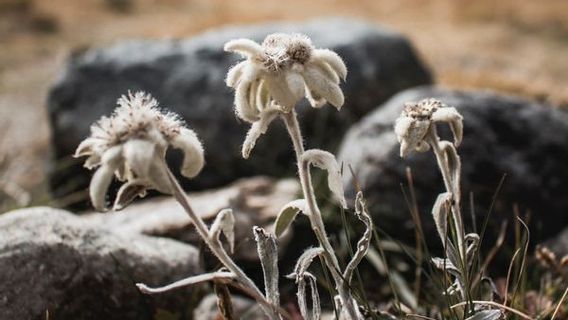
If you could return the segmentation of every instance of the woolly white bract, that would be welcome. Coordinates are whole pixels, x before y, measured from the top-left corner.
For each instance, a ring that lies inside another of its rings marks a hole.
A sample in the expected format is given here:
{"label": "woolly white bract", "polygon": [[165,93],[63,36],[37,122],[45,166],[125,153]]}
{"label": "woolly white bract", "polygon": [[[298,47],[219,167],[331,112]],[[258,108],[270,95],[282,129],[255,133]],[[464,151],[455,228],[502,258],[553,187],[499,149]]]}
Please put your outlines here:
{"label": "woolly white bract", "polygon": [[403,158],[412,151],[424,152],[429,150],[429,145],[424,139],[432,125],[437,122],[445,122],[449,124],[454,135],[454,145],[457,147],[461,143],[463,131],[462,117],[455,108],[446,106],[436,99],[429,99],[424,99],[417,103],[413,102],[406,103],[401,115],[396,121],[395,126],[395,132],[400,143],[400,154]]}
{"label": "woolly white bract", "polygon": [[75,157],[88,156],[84,166],[90,169],[98,168],[93,177],[89,188],[91,201],[96,209],[102,211],[106,210],[105,199],[108,188],[114,176],[119,180],[125,182],[118,192],[114,208],[121,209],[137,196],[143,196],[147,189],[155,189],[164,193],[171,193],[164,156],[169,145],[181,150],[185,154],[181,172],[184,176],[191,178],[197,175],[204,165],[204,153],[203,148],[195,133],[186,127],[176,114],[159,110],[157,101],[143,91],[123,96],[118,101],[118,106],[110,117],[104,116],[97,122],[91,126],[91,135],[80,144],[76,150]]}

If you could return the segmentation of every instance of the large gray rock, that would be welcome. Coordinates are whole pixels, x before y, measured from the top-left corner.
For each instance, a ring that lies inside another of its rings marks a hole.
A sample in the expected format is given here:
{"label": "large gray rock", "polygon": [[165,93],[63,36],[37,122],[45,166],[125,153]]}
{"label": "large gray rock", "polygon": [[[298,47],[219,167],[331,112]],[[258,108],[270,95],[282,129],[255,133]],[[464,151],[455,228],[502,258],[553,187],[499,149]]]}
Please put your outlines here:
{"label": "large gray rock", "polygon": [[121,235],[99,228],[88,226],[79,218],[69,212],[43,207],[8,212],[0,217],[0,319],[46,319],[48,313],[50,319],[154,319],[154,313],[159,309],[183,313],[192,294],[190,289],[150,297],[142,295],[133,284],[143,282],[153,286],[162,285],[201,272],[198,250],[192,246],[168,239],[129,234]]}
{"label": "large gray rock", "polygon": [[[231,185],[222,188],[188,194],[192,208],[206,223],[211,224],[221,209],[232,208],[235,219],[235,250],[232,258],[238,261],[258,263],[259,259],[252,230],[253,226],[260,226],[271,232],[277,215],[283,206],[297,198],[300,192],[300,186],[296,179],[286,179],[278,180],[266,177],[242,178]],[[171,238],[199,246],[203,242],[193,227],[192,222],[181,206],[172,196],[136,202],[123,210],[112,214],[104,213],[92,213],[81,216],[83,221],[122,234],[141,234]],[[279,238],[279,252],[284,252],[291,233]]]}
{"label": "large gray rock", "polygon": [[566,227],[563,231],[558,234],[545,242],[545,246],[549,247],[559,258],[561,258],[565,256],[568,256],[568,227]]}
{"label": "large gray rock", "polygon": [[193,188],[201,188],[224,185],[238,177],[262,174],[281,176],[293,169],[290,142],[282,125],[274,123],[270,130],[270,134],[262,137],[251,159],[247,161],[241,159],[240,150],[248,125],[237,120],[232,109],[234,92],[224,84],[225,73],[240,57],[222,51],[224,43],[231,39],[244,37],[261,41],[267,34],[275,32],[302,32],[310,36],[316,46],[333,49],[343,57],[349,70],[346,83],[342,84],[346,98],[345,108],[340,113],[330,107],[316,111],[306,105],[299,107],[301,124],[305,130],[309,145],[334,149],[349,126],[381,102],[403,89],[432,82],[430,73],[419,60],[409,42],[399,34],[371,24],[349,19],[326,19],[303,23],[280,23],[228,28],[212,31],[184,40],[126,41],[105,49],[94,49],[73,55],[49,93],[48,104],[56,164],[50,178],[56,197],[84,187],[88,178],[78,161],[66,162],[81,140],[87,136],[92,122],[113,110],[117,98],[129,90],[144,90],[152,94],[166,107],[180,114],[195,130],[205,144],[207,166],[202,174],[190,183]]}
{"label": "large gray rock", "polygon": [[[542,239],[556,233],[568,224],[568,200],[565,183],[568,179],[568,115],[564,112],[549,106],[513,97],[482,91],[465,92],[424,87],[406,91],[397,95],[353,126],[346,135],[341,147],[340,156],[341,160],[351,165],[366,196],[377,225],[399,237],[412,237],[413,233],[409,211],[400,188],[401,183],[406,185],[405,168],[409,166],[412,170],[419,208],[426,228],[426,234],[430,239],[437,238],[430,213],[435,198],[443,189],[443,184],[432,153],[414,154],[405,159],[399,158],[399,146],[393,130],[394,121],[400,115],[404,102],[415,101],[428,97],[434,97],[451,106],[455,106],[464,117],[464,140],[458,151],[462,159],[462,189],[465,219],[470,222],[469,193],[473,191],[478,225],[483,221],[500,180],[505,173],[506,180],[497,200],[490,222],[491,228],[497,228],[503,219],[513,217],[513,204],[519,204],[521,216],[531,211],[531,240]],[[353,178],[348,173],[345,177],[345,186],[349,197],[354,198]],[[449,130],[440,124],[441,135],[450,138]]]}

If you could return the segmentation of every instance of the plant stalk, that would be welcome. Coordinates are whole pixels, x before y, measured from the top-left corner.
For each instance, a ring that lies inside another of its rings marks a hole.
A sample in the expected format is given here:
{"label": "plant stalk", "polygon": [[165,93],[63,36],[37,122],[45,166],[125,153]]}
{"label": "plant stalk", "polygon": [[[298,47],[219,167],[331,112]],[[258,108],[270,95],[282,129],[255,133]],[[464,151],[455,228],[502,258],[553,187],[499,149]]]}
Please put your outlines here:
{"label": "plant stalk", "polygon": [[235,280],[239,282],[245,287],[251,289],[248,290],[259,303],[262,310],[270,319],[277,320],[281,319],[277,310],[278,306],[272,306],[255,284],[241,269],[231,258],[218,240],[213,240],[209,235],[208,228],[201,218],[193,210],[184,191],[167,166],[166,168],[171,186],[172,193],[175,198],[185,210],[195,226],[200,236],[209,248],[224,266],[236,276]]}
{"label": "plant stalk", "polygon": [[350,317],[354,320],[359,319],[353,303],[353,298],[347,287],[346,282],[343,278],[340,272],[340,267],[336,256],[327,236],[319,207],[317,203],[315,195],[308,163],[302,164],[301,158],[305,151],[301,131],[297,119],[296,112],[293,110],[281,115],[291,139],[296,155],[298,166],[298,173],[304,197],[307,202],[309,211],[309,221],[318,241],[324,250],[323,259],[333,278],[343,307],[346,309]]}

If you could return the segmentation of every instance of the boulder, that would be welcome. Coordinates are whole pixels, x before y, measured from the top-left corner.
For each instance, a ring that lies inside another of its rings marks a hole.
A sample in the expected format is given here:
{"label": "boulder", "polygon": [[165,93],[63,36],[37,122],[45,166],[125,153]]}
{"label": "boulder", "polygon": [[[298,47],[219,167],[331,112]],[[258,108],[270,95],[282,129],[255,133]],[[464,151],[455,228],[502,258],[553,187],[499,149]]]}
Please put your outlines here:
{"label": "boulder", "polygon": [[[405,102],[416,101],[429,97],[437,98],[449,106],[455,106],[464,117],[464,140],[458,150],[462,160],[462,180],[463,210],[465,222],[471,222],[469,200],[470,191],[474,195],[475,213],[478,228],[484,221],[501,178],[506,175],[503,187],[499,193],[490,220],[488,235],[494,234],[503,220],[512,220],[515,204],[519,205],[519,212],[522,218],[530,211],[531,230],[531,241],[546,238],[558,232],[568,224],[568,200],[565,183],[568,179],[568,138],[568,114],[562,110],[535,102],[485,91],[458,91],[428,87],[423,87],[401,92],[350,128],[341,145],[339,159],[352,167],[359,185],[364,191],[376,224],[396,237],[411,238],[414,233],[408,207],[399,184],[407,185],[405,169],[409,167],[412,171],[417,201],[427,240],[438,242],[430,212],[437,195],[445,190],[432,153],[414,154],[405,159],[399,158],[399,146],[393,128],[395,119],[399,116]],[[349,198],[353,199],[355,194],[354,181],[351,174],[345,174],[344,183]],[[451,135],[446,125],[439,125],[441,135],[451,140]]]}
{"label": "boulder", "polygon": [[[88,135],[90,125],[101,116],[113,112],[117,98],[128,91],[144,90],[155,96],[162,106],[180,114],[197,133],[205,145],[207,166],[200,176],[190,182],[193,189],[221,186],[240,177],[262,174],[278,176],[293,172],[291,144],[282,123],[273,123],[269,134],[261,138],[251,158],[247,161],[241,159],[240,149],[249,125],[237,120],[233,111],[233,91],[225,85],[224,80],[227,70],[241,58],[223,51],[223,45],[230,39],[245,37],[260,41],[268,34],[275,32],[301,32],[310,36],[317,47],[330,48],[343,57],[349,70],[346,83],[342,84],[347,101],[341,113],[330,107],[317,110],[307,107],[307,102],[298,108],[308,144],[334,150],[347,128],[381,102],[403,89],[431,82],[431,75],[425,66],[420,62],[408,40],[398,33],[367,23],[355,20],[334,18],[317,20],[304,23],[276,23],[239,27],[227,27],[182,40],[142,40],[124,41],[108,48],[92,49],[76,53],[70,57],[65,68],[50,90],[47,103],[52,132],[54,159],[49,178],[55,196],[59,197],[81,189],[87,184],[89,175],[81,167],[81,161],[69,159],[79,142]],[[179,163],[179,155],[172,154],[172,162]]]}
{"label": "boulder", "polygon": [[154,296],[143,296],[135,286],[136,281],[153,286],[163,285],[203,271],[199,263],[199,252],[195,247],[169,239],[130,234],[120,234],[86,224],[82,219],[68,212],[44,207],[5,212],[0,218],[0,284],[0,307],[1,319],[154,319],[154,315],[161,310],[182,314],[187,310],[189,298],[194,297],[195,290],[185,289]]}
{"label": "boulder", "polygon": [[557,257],[561,258],[565,256],[568,256],[568,226],[564,228],[564,230],[544,243],[546,247],[549,247],[557,256]]}
{"label": "boulder", "polygon": [[[228,186],[218,189],[192,193],[188,195],[192,208],[206,223],[211,224],[221,209],[232,208],[235,219],[235,241],[236,245],[233,257],[237,260],[249,262],[259,262],[252,226],[261,226],[272,232],[274,221],[281,208],[289,202],[296,199],[301,191],[299,184],[296,179],[288,179],[278,180],[266,177],[253,177],[239,180]],[[143,201],[138,201],[119,212],[113,213],[91,213],[81,217],[85,222],[122,234],[141,234],[172,238],[184,242],[198,245],[203,242],[193,227],[193,224],[179,203],[172,197],[161,197]],[[283,253],[292,233],[279,238],[279,249]]]}

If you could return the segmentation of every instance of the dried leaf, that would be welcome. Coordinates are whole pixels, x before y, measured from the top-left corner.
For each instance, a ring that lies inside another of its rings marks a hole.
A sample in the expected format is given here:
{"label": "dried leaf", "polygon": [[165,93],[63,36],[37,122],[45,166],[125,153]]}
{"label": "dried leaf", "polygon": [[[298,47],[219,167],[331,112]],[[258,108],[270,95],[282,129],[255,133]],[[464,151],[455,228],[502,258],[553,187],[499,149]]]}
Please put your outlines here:
{"label": "dried leaf", "polygon": [[118,211],[122,210],[132,202],[137,196],[142,197],[146,196],[146,190],[147,186],[138,180],[133,180],[122,185],[118,192],[113,206],[113,210]]}
{"label": "dried leaf", "polygon": [[275,223],[275,233],[276,237],[280,237],[288,228],[294,220],[298,213],[302,212],[306,213],[307,204],[304,199],[299,199],[292,201],[285,205],[280,211],[277,216]]}
{"label": "dried leaf", "polygon": [[295,278],[297,283],[309,267],[313,261],[313,259],[317,257],[323,253],[324,249],[320,247],[315,247],[306,250],[298,259],[295,266],[293,273],[287,276],[289,278]]}
{"label": "dried leaf", "polygon": [[231,254],[234,252],[234,246],[235,238],[234,229],[235,221],[233,213],[231,209],[224,209],[219,212],[210,228],[209,234],[212,239],[219,240],[220,233],[224,234],[229,244]]}
{"label": "dried leaf", "polygon": [[335,156],[329,152],[317,149],[313,149],[305,152],[302,156],[300,160],[306,168],[308,163],[309,164],[325,170],[328,172],[328,184],[329,188],[342,207],[346,208],[347,206],[344,194],[340,167],[336,160]]}
{"label": "dried leaf", "polygon": [[278,250],[276,240],[273,235],[266,233],[264,229],[254,226],[253,231],[258,251],[263,270],[266,297],[271,304],[276,307],[280,305],[280,301],[278,283],[279,274],[278,265]]}
{"label": "dried leaf", "polygon": [[355,205],[355,213],[358,219],[362,221],[366,228],[364,233],[360,239],[357,244],[357,249],[348,265],[347,266],[344,272],[343,277],[348,284],[350,285],[353,273],[363,258],[368,252],[371,240],[373,227],[371,218],[367,211],[365,201],[363,197],[363,193],[359,191],[356,196]]}

